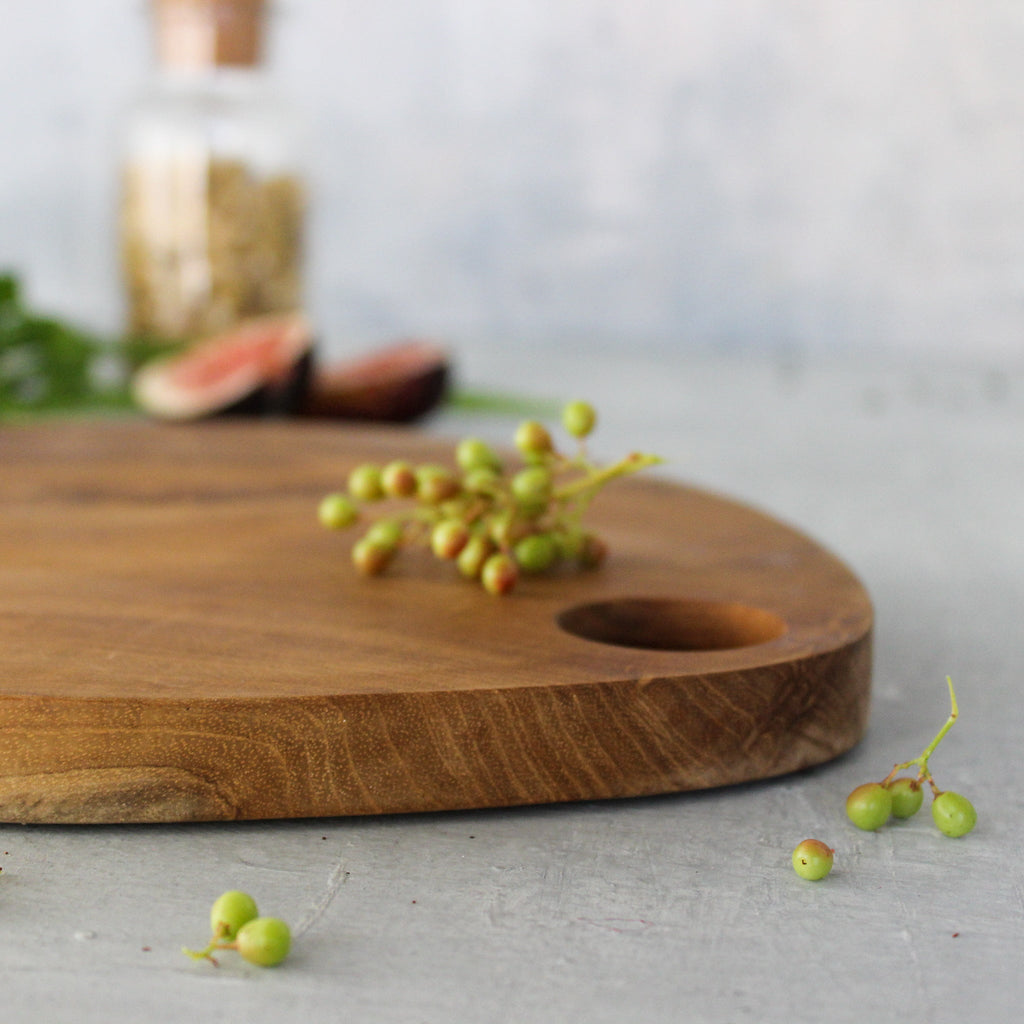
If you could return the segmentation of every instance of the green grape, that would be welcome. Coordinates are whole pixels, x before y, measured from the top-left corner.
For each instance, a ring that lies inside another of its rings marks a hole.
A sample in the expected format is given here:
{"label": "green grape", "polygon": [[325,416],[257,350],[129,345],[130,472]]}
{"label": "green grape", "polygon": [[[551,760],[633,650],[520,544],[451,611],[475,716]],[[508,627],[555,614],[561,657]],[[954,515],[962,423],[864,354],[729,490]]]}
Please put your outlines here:
{"label": "green grape", "polygon": [[417,485],[416,474],[411,464],[403,460],[396,460],[387,464],[381,471],[381,485],[386,495],[393,498],[408,498],[413,496],[416,492]]}
{"label": "green grape", "polygon": [[518,579],[518,569],[514,560],[511,556],[503,553],[497,553],[492,555],[485,561],[481,570],[481,581],[485,589],[492,595],[499,596],[509,593],[515,586]]}
{"label": "green grape", "polygon": [[554,538],[551,534],[544,533],[530,534],[518,542],[514,548],[514,557],[520,568],[529,573],[537,573],[545,571],[552,566],[558,557],[558,548]]}
{"label": "green grape", "polygon": [[469,529],[460,519],[445,519],[435,525],[431,532],[431,548],[437,558],[448,560],[455,559],[466,545],[470,537]]}
{"label": "green grape", "polygon": [[495,548],[490,538],[483,534],[473,534],[457,556],[457,566],[460,573],[467,578],[474,579],[480,576],[484,563],[494,552]]}
{"label": "green grape", "polygon": [[347,484],[349,493],[358,500],[370,502],[382,499],[385,495],[382,479],[381,469],[377,466],[372,464],[364,464],[356,467],[349,473]]}
{"label": "green grape", "polygon": [[935,823],[941,832],[950,837],[959,837],[967,834],[974,829],[977,819],[976,810],[966,797],[951,791],[945,791],[936,796],[932,804],[932,815]]}
{"label": "green grape", "polygon": [[900,777],[889,782],[887,787],[892,797],[892,813],[895,818],[906,819],[911,817],[919,811],[923,803],[924,794],[920,783],[917,779],[909,777]]}
{"label": "green grape", "polygon": [[495,493],[500,485],[501,477],[498,472],[489,468],[483,467],[469,470],[463,478],[463,486],[465,490],[473,494],[484,495]]}
{"label": "green grape", "polygon": [[234,939],[240,928],[249,921],[258,916],[257,906],[252,897],[245,893],[237,890],[232,890],[224,893],[215,900],[210,911],[211,934],[218,939]]}
{"label": "green grape", "polygon": [[545,466],[535,465],[523,469],[516,473],[511,480],[511,488],[513,495],[517,501],[529,507],[544,506],[549,501],[552,492],[553,482],[551,473]]}
{"label": "green grape", "polygon": [[461,485],[458,480],[447,468],[440,466],[427,465],[416,468],[416,495],[424,504],[435,505],[440,504],[458,494]]}
{"label": "green grape", "polygon": [[886,823],[891,816],[893,804],[893,797],[889,790],[879,783],[868,783],[857,787],[849,795],[846,802],[846,811],[851,823],[862,829],[872,831],[876,830]]}
{"label": "green grape", "polygon": [[794,850],[792,856],[793,867],[797,874],[808,880],[820,880],[827,876],[832,870],[834,859],[834,850],[821,841],[813,839],[805,839]]}
{"label": "green grape", "polygon": [[402,540],[404,531],[401,523],[393,519],[379,519],[370,526],[364,535],[364,540],[377,547],[393,551],[398,547]]}
{"label": "green grape", "polygon": [[338,493],[332,493],[324,497],[321,501],[318,508],[318,517],[321,524],[328,529],[343,529],[351,525],[359,519],[359,510],[346,494]]}
{"label": "green grape", "polygon": [[586,536],[580,528],[571,527],[561,529],[553,535],[558,548],[558,554],[560,558],[568,560],[579,561],[584,552]]}
{"label": "green grape", "polygon": [[504,549],[510,549],[522,535],[522,525],[515,520],[510,514],[504,514],[499,517],[491,519],[488,524],[489,537],[497,547]]}
{"label": "green grape", "polygon": [[395,549],[384,545],[365,536],[353,546],[351,554],[353,564],[359,572],[365,575],[372,576],[378,575],[386,569],[392,559]]}
{"label": "green grape", "polygon": [[592,432],[596,424],[596,412],[590,403],[580,401],[573,401],[566,405],[562,413],[562,421],[564,429],[571,435],[578,438],[584,438]]}
{"label": "green grape", "polygon": [[240,928],[236,937],[236,947],[240,955],[249,962],[261,966],[274,966],[282,962],[288,955],[291,945],[291,933],[287,924],[280,919],[268,917],[258,917],[249,921]]}
{"label": "green grape", "polygon": [[456,463],[462,471],[467,473],[477,470],[489,470],[495,473],[500,473],[502,466],[500,460],[489,444],[479,438],[467,437],[460,441],[456,447],[455,456]]}
{"label": "green grape", "polygon": [[545,456],[553,451],[553,443],[549,432],[543,425],[536,421],[529,420],[521,423],[517,429],[514,438],[515,447],[525,456],[531,459]]}

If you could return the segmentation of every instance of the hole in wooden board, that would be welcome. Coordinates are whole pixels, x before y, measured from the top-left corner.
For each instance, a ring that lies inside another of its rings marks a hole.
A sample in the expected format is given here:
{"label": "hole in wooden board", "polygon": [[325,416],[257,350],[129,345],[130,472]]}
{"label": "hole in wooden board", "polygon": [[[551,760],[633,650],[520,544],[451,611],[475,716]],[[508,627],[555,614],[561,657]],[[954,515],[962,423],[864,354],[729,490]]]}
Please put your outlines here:
{"label": "hole in wooden board", "polygon": [[563,630],[583,639],[624,647],[672,651],[709,651],[741,648],[768,642],[784,634],[788,628],[785,621],[772,612],[739,603],[681,599],[622,598],[574,606],[559,613],[556,621]]}

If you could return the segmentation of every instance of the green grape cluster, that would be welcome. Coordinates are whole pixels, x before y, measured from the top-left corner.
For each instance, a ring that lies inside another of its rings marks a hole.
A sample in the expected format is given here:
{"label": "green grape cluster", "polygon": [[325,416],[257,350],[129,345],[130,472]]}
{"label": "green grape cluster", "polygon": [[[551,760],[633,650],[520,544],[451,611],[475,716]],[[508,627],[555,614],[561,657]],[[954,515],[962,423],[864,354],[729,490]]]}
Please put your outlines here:
{"label": "green grape cluster", "polygon": [[[846,813],[851,822],[859,828],[872,831],[882,828],[891,818],[906,819],[916,814],[923,805],[926,785],[933,796],[931,808],[933,821],[942,833],[951,837],[960,837],[972,831],[977,821],[976,811],[968,799],[959,793],[941,790],[937,785],[929,767],[929,760],[936,748],[957,719],[959,713],[952,680],[947,678],[951,702],[951,712],[944,726],[918,757],[895,765],[889,775],[879,782],[869,782],[858,786],[847,796]],[[900,774],[914,768],[918,769],[915,775]]]}
{"label": "green grape cluster", "polygon": [[[326,495],[319,504],[318,519],[328,529],[346,529],[362,522],[370,505],[389,509],[373,518],[350,551],[356,569],[371,577],[384,571],[402,548],[424,547],[439,559],[452,562],[462,576],[479,582],[490,594],[503,595],[511,592],[522,574],[539,574],[567,562],[585,568],[600,565],[607,552],[605,543],[582,525],[585,511],[600,489],[612,480],[661,462],[656,456],[634,453],[614,464],[598,467],[588,456],[585,440],[595,427],[597,415],[591,404],[577,400],[564,406],[561,425],[576,442],[576,450],[568,455],[557,448],[548,429],[535,419],[521,422],[514,435],[515,465],[508,465],[486,441],[466,436],[455,446],[452,465],[418,464],[399,458],[384,464],[361,464],[349,472],[345,490]],[[398,513],[388,506],[404,501],[409,505]]]}
{"label": "green grape cluster", "polygon": [[210,911],[211,939],[203,950],[182,949],[184,953],[194,959],[205,959],[217,964],[213,954],[221,950],[235,950],[248,962],[261,966],[276,966],[286,958],[291,949],[291,930],[285,922],[277,918],[259,916],[255,900],[245,892],[231,890],[224,893],[214,901]]}

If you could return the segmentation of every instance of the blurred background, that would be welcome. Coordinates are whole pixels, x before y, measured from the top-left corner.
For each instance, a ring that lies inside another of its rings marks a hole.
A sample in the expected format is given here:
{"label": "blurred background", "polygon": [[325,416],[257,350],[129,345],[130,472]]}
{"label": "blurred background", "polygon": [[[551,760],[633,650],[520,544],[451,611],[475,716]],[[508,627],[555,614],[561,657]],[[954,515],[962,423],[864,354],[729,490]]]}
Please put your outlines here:
{"label": "blurred background", "polygon": [[[622,351],[768,350],[790,354],[822,349],[869,355],[975,357],[1018,362],[1024,350],[1024,6],[1016,0],[735,0],[275,0],[268,61],[276,88],[302,113],[311,204],[306,296],[325,348],[337,354],[409,332],[441,337],[467,352],[545,346]],[[146,0],[0,0],[0,268],[18,273],[33,304],[102,331],[117,331],[123,315],[116,242],[119,124],[154,68]]]}

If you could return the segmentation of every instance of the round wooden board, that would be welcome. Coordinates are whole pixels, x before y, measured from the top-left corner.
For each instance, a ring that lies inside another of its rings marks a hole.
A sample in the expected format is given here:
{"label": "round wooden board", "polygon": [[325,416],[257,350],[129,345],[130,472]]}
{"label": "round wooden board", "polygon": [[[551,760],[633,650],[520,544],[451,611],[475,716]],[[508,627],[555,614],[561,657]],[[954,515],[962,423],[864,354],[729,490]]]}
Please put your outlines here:
{"label": "round wooden board", "polygon": [[601,570],[526,579],[509,598],[493,598],[424,552],[407,552],[382,578],[362,579],[349,565],[350,535],[327,532],[316,522],[316,504],[359,462],[403,456],[447,462],[449,448],[414,431],[226,420],[183,427],[128,421],[5,428],[0,444],[0,820],[39,823],[158,822],[351,815],[487,807],[631,796],[720,786],[778,775],[829,760],[855,745],[866,727],[870,691],[872,610],[867,593],[848,568],[810,539],[765,515],[720,497],[648,476],[610,484],[592,507],[589,520],[612,550]]}

